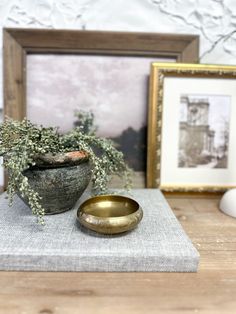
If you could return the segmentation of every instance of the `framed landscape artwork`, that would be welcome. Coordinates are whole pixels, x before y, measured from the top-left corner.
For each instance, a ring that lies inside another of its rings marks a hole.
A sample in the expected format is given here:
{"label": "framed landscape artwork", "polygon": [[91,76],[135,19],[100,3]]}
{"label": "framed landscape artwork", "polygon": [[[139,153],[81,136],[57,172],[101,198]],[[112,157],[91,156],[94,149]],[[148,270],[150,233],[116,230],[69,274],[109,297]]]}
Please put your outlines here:
{"label": "framed landscape artwork", "polygon": [[236,186],[236,170],[235,166],[236,150],[236,67],[230,66],[199,65],[185,64],[171,64],[152,63],[150,108],[149,115],[149,134],[148,169],[148,187],[159,187],[165,191],[188,191],[199,192],[203,191],[212,192],[223,191]]}
{"label": "framed landscape artwork", "polygon": [[[97,131],[97,135],[111,138],[115,143],[116,147],[122,151],[128,164],[134,169],[134,187],[142,187],[146,186],[147,123],[148,85],[150,66],[153,61],[174,62],[196,62],[198,58],[198,37],[190,35],[169,35],[145,33],[134,33],[86,31],[14,29],[4,29],[4,50],[5,66],[4,71],[5,93],[5,114],[16,119],[21,119],[26,116],[33,122],[47,126],[58,126],[60,131],[64,133],[77,125],[78,112],[83,111],[92,113],[94,126]],[[119,182],[113,182],[114,186],[119,185]]]}

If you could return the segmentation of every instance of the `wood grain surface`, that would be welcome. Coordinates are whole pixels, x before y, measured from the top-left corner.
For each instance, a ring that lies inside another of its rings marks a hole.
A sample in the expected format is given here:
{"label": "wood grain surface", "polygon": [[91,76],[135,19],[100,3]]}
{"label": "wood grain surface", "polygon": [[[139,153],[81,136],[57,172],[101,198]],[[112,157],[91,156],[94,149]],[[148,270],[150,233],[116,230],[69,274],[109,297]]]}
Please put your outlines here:
{"label": "wood grain surface", "polygon": [[68,314],[72,313],[91,314],[97,313],[101,314],[112,313],[132,314],[143,313],[210,313],[215,314],[236,313],[236,220],[221,213],[218,209],[219,198],[204,199],[194,198],[169,198],[168,200],[181,224],[199,251],[201,256],[199,269],[198,273],[63,273],[15,272],[0,272],[0,314],[29,314],[33,313],[46,314]]}

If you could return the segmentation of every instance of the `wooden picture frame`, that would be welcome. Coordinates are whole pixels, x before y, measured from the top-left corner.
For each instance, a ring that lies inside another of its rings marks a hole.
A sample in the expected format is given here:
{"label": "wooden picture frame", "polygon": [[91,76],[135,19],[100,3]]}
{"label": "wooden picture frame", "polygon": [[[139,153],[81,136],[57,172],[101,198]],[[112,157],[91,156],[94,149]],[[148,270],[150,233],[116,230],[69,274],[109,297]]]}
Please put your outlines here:
{"label": "wooden picture frame", "polygon": [[234,126],[236,122],[236,66],[223,66],[217,65],[153,63],[150,80],[150,95],[148,129],[148,152],[147,175],[147,188],[158,188],[167,193],[200,193],[222,193],[228,189],[236,187],[236,174],[235,167],[236,149],[235,138],[236,130]]}
{"label": "wooden picture frame", "polygon": [[3,33],[4,67],[4,115],[19,120],[23,119],[26,115],[27,104],[26,93],[26,63],[28,54],[71,54],[90,55],[113,56],[128,56],[145,57],[168,58],[174,59],[178,62],[198,62],[199,52],[199,36],[195,35],[184,35],[166,34],[144,33],[116,32],[106,31],[60,30],[25,29],[12,28],[4,28]]}

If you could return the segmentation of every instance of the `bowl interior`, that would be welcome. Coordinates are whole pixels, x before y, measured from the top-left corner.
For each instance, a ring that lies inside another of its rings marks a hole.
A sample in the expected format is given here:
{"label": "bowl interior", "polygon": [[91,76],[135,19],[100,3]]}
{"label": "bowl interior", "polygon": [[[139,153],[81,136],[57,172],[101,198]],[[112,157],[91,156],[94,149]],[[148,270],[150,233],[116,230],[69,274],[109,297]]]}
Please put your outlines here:
{"label": "bowl interior", "polygon": [[88,214],[98,217],[102,217],[106,218],[111,217],[117,217],[126,216],[131,214],[135,212],[139,209],[139,204],[135,201],[127,197],[120,196],[114,195],[104,195],[100,196],[94,197],[86,201],[81,205],[80,210],[85,213]]}

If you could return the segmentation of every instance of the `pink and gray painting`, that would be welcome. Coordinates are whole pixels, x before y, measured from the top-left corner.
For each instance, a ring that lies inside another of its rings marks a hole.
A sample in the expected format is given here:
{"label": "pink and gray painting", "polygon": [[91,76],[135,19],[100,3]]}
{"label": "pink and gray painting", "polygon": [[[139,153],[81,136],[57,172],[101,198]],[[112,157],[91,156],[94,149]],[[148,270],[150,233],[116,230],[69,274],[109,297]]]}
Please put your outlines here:
{"label": "pink and gray painting", "polygon": [[148,80],[151,62],[158,61],[157,58],[116,56],[72,55],[49,55],[51,54],[43,55],[32,54],[27,56],[27,116],[32,122],[49,126],[58,126],[60,131],[64,133],[72,129],[76,120],[75,112],[80,110],[93,112],[97,129],[97,135],[112,138],[116,141],[119,147],[124,153],[129,164],[137,171],[145,171],[146,165],[146,136],[148,93]]}
{"label": "pink and gray painting", "polygon": [[29,119],[37,123],[42,123],[48,126],[59,126],[62,133],[68,131],[73,127],[75,109],[76,110],[92,111],[95,116],[95,120],[98,127],[98,135],[105,136],[116,136],[129,127],[133,127],[136,131],[146,124],[148,78],[150,67],[150,63],[156,59],[151,58],[129,57],[107,56],[59,55],[36,55],[32,54],[27,57],[27,114]]}

